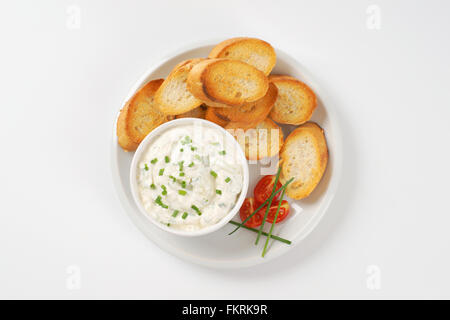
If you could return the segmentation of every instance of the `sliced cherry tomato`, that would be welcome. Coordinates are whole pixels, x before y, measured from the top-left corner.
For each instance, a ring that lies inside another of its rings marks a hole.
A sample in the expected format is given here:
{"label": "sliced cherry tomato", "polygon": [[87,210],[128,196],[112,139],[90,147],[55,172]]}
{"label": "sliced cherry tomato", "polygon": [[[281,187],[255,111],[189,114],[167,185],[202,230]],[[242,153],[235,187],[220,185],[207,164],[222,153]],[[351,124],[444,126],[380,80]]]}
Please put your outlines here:
{"label": "sliced cherry tomato", "polygon": [[[278,223],[284,220],[288,215],[290,211],[290,209],[288,201],[284,200],[283,200],[280,207],[280,210],[277,217],[276,223]],[[269,210],[268,215],[266,219],[267,222],[272,223],[274,219],[278,206],[279,202],[272,202],[272,204]],[[260,213],[262,217],[263,219],[264,217],[265,211],[267,207],[263,207],[258,213]]]}
{"label": "sliced cherry tomato", "polygon": [[[273,175],[269,175],[262,178],[261,178],[255,187],[254,191],[254,195],[256,202],[260,204],[262,203],[269,198],[273,191],[273,187],[275,182],[275,178],[277,178]],[[280,181],[278,181],[276,190],[277,190],[282,187],[282,185]],[[278,193],[274,198],[274,200],[276,200],[280,197],[280,193]]]}
{"label": "sliced cherry tomato", "polygon": [[[254,212],[257,207],[254,198],[246,198],[243,204],[240,209],[240,216],[242,221],[243,221],[250,215]],[[250,227],[256,227],[261,225],[262,224],[263,216],[262,217],[259,210],[258,212],[249,219],[245,224],[245,226]]]}

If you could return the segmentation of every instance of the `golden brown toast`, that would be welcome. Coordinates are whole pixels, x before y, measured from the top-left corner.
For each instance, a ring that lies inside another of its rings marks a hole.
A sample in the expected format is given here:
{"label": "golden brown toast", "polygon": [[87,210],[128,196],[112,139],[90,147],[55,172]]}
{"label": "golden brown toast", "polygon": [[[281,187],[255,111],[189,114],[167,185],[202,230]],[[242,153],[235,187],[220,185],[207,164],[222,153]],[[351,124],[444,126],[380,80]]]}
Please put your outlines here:
{"label": "golden brown toast", "polygon": [[129,151],[135,150],[143,139],[155,128],[163,123],[173,119],[173,117],[164,114],[155,106],[154,95],[157,90],[163,82],[163,79],[157,79],[149,82],[136,92],[134,96],[128,100],[125,106],[121,109],[117,124],[117,129],[118,143],[124,150]]}
{"label": "golden brown toast", "polygon": [[218,117],[226,121],[243,122],[257,123],[262,121],[267,117],[271,110],[277,98],[278,90],[274,84],[270,83],[269,88],[265,96],[259,100],[255,102],[238,107],[224,108],[214,108],[214,111]]}
{"label": "golden brown toast", "polygon": [[185,113],[175,116],[175,118],[200,118],[205,119],[206,109],[208,108],[204,105],[202,105]]}
{"label": "golden brown toast", "polygon": [[245,153],[247,160],[258,160],[267,157],[271,157],[277,155],[283,144],[283,133],[281,129],[278,125],[268,118],[256,124],[246,123],[230,122],[225,128],[234,136],[241,146]]}
{"label": "golden brown toast", "polygon": [[266,94],[269,84],[268,79],[263,72],[248,64],[238,60],[222,59],[207,59],[197,63],[189,73],[187,80],[187,88],[195,97],[211,107],[232,107],[239,106],[259,100]]}
{"label": "golden brown toast", "polygon": [[202,104],[202,102],[192,95],[187,89],[186,83],[188,75],[192,68],[199,62],[204,59],[191,59],[182,62],[175,66],[171,72],[155,94],[155,100],[161,112],[170,115],[178,115],[187,112],[196,108]]}
{"label": "golden brown toast", "polygon": [[299,125],[309,120],[317,105],[317,100],[313,91],[304,83],[299,80],[289,76],[275,75],[271,75],[269,78],[270,82],[275,84],[278,89],[278,97],[270,114],[270,116],[274,121],[285,124]]}
{"label": "golden brown toast", "polygon": [[286,140],[280,153],[280,164],[282,168],[280,175],[280,180],[283,184],[293,176],[294,180],[288,187],[286,192],[289,197],[293,199],[301,199],[307,197],[313,191],[320,181],[325,171],[328,160],[328,153],[326,141],[323,131],[315,122],[307,122],[290,133]]}
{"label": "golden brown toast", "polygon": [[229,122],[229,121],[222,119],[215,114],[214,109],[217,109],[213,107],[207,107],[206,113],[205,115],[205,119],[214,123],[222,127],[225,127]]}
{"label": "golden brown toast", "polygon": [[260,39],[244,37],[239,37],[235,38],[229,39],[220,43],[213,48],[208,57],[211,58],[225,58],[239,60],[249,64],[260,70],[267,75],[271,72],[276,62],[276,54],[274,48],[268,43]]}

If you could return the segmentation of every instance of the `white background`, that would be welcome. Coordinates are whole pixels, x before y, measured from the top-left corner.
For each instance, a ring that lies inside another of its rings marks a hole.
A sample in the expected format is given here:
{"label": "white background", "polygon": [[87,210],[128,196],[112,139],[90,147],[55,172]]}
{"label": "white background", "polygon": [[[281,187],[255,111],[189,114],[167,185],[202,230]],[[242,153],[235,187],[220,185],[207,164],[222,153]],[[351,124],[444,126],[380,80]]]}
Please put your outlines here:
{"label": "white background", "polygon": [[[450,68],[450,2],[446,1],[213,1],[10,1],[0,3],[1,167],[0,172],[0,298],[236,298],[450,298],[450,212],[449,208]],[[314,76],[335,101],[343,131],[345,160],[343,180],[337,195],[324,219],[308,239],[286,255],[270,263],[249,269],[230,271],[213,270],[186,263],[162,251],[141,234],[121,207],[112,184],[110,161],[110,145],[113,122],[122,100],[142,73],[162,56],[187,44],[214,38],[227,38],[240,35],[260,37],[296,57]],[[377,5],[381,13],[380,30],[367,28],[369,5]],[[75,291],[66,286],[72,264],[81,270],[81,287]],[[370,286],[372,264],[381,272],[379,289]],[[73,22],[73,5],[81,11],[79,29]]]}

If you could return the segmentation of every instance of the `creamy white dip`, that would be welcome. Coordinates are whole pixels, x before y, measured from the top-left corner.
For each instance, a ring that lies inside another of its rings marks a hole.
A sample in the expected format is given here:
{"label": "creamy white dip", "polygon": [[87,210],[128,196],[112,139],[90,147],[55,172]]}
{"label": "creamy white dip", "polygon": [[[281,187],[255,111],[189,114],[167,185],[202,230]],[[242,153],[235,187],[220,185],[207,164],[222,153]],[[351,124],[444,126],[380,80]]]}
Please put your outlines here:
{"label": "creamy white dip", "polygon": [[169,129],[156,138],[147,148],[138,164],[137,177],[138,191],[141,202],[146,212],[159,222],[173,228],[191,231],[201,229],[218,223],[233,208],[242,189],[243,181],[242,165],[237,159],[236,146],[231,139],[215,128],[191,125],[185,125]]}

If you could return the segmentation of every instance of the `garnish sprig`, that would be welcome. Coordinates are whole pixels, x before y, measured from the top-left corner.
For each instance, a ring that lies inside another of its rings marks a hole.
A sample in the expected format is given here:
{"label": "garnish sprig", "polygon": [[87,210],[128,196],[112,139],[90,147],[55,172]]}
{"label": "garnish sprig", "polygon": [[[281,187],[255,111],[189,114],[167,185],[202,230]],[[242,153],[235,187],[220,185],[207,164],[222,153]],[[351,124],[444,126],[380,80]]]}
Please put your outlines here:
{"label": "garnish sprig", "polygon": [[[241,223],[231,232],[228,234],[230,235],[237,231],[239,228],[244,226],[246,222],[252,218],[255,214],[267,204],[270,198],[270,197],[264,201],[255,211],[251,214]],[[274,196],[276,195],[286,188],[294,179],[295,178],[292,178],[289,180],[281,187],[270,196],[276,197]]]}
{"label": "garnish sprig", "polygon": [[269,241],[272,236],[273,239],[272,233],[278,216],[283,199],[285,194],[286,188],[282,191],[280,198],[280,200],[277,207],[277,211],[276,212],[268,235],[263,249],[262,255],[263,259],[265,255],[266,254]]}
{"label": "garnish sprig", "polygon": [[[278,241],[282,242],[289,245],[292,243],[291,241],[275,235],[271,235],[271,238]],[[243,225],[242,226],[242,228],[249,230],[253,232],[257,233],[260,231],[257,229],[253,228]],[[239,226],[241,225],[239,222],[233,221],[229,221],[229,223],[235,225],[235,226]],[[264,232],[262,232],[262,235],[266,236],[270,235],[268,233]]]}
{"label": "garnish sprig", "polygon": [[[274,197],[270,196],[269,199],[265,212],[264,217],[260,226],[259,229],[258,235],[255,242],[255,245],[257,245],[261,236],[262,231],[265,224],[266,218],[267,220],[268,213]],[[273,187],[272,194],[276,191],[276,189],[281,171],[281,165],[278,169],[275,179]]]}

